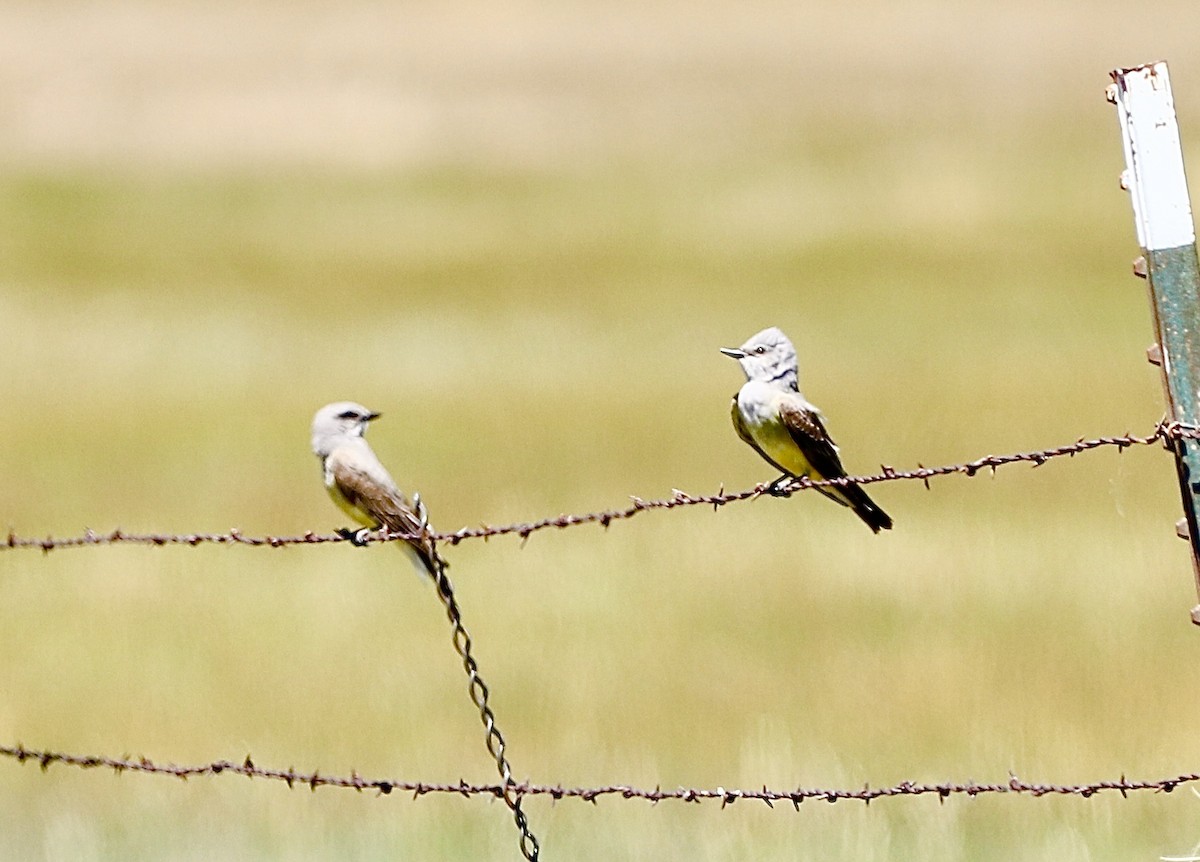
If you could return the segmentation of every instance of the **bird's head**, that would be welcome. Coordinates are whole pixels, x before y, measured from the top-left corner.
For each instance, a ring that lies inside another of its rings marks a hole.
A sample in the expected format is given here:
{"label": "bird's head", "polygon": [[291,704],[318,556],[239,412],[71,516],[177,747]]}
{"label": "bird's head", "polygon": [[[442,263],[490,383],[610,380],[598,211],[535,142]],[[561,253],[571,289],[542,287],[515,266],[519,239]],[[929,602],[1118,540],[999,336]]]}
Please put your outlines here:
{"label": "bird's head", "polygon": [[348,438],[363,437],[368,423],[382,415],[354,402],[335,402],[325,406],[316,412],[312,424],[312,449],[319,457],[326,457],[341,442]]}
{"label": "bird's head", "polygon": [[792,343],[782,331],[774,326],[756,333],[739,348],[721,348],[722,353],[738,360],[748,380],[753,381],[773,382],[793,388],[797,386],[797,356]]}

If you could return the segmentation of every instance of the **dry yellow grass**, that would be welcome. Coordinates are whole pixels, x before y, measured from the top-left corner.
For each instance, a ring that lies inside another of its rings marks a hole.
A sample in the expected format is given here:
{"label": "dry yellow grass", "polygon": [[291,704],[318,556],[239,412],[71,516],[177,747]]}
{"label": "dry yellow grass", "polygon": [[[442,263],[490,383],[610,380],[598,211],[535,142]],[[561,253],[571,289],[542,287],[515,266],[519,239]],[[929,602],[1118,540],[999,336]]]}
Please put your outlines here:
{"label": "dry yellow grass", "polygon": [[[776,323],[798,341],[805,393],[825,410],[851,470],[938,463],[1154,426],[1163,409],[1156,374],[1141,358],[1151,330],[1142,287],[1126,274],[1134,243],[1114,119],[1101,94],[1110,66],[1170,58],[1186,140],[1200,94],[1182,2],[1159,7],[1136,29],[1117,3],[1005,6],[933,2],[817,10],[723,6],[384,6],[126,4],[92,9],[18,2],[1,9],[0,331],[7,388],[0,420],[4,524],[23,534],[108,528],[293,533],[339,526],[306,446],[309,417],[325,401],[353,397],[385,412],[371,442],[405,486],[421,489],[440,528],[621,505],[627,497],[745,486],[771,476],[728,427],[727,402],[741,378],[716,349]],[[814,496],[641,517],[629,523],[454,548],[452,570],[518,776],[569,784],[840,786],[950,780],[1156,778],[1194,769],[1200,749],[1188,718],[1196,679],[1187,550],[1171,533],[1178,506],[1169,458],[1145,448],[977,477],[878,488],[897,529],[875,538],[845,512]],[[0,743],[191,762],[251,755],[262,765],[433,781],[492,777],[437,601],[390,549],[113,548],[0,554]],[[1186,854],[1200,837],[1193,794],[1074,799],[996,797],[777,808],[529,802],[546,859],[1124,859]],[[481,800],[312,794],[230,777],[187,782],[0,764],[0,857],[42,859],[518,858],[506,812]]]}

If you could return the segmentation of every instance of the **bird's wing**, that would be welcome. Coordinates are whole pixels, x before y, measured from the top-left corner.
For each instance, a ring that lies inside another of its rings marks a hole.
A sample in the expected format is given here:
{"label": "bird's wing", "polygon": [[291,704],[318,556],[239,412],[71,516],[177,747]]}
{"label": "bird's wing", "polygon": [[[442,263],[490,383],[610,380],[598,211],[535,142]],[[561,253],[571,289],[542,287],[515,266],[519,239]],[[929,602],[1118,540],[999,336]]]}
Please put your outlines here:
{"label": "bird's wing", "polygon": [[[342,447],[330,454],[325,464],[339,490],[349,503],[367,513],[390,531],[414,535],[422,533],[422,525],[416,512],[372,453],[364,453]],[[409,541],[429,571],[434,572],[435,553],[432,541],[423,538]]]}
{"label": "bird's wing", "polygon": [[[841,463],[836,446],[824,427],[821,415],[813,406],[800,399],[784,400],[780,407],[780,416],[792,439],[805,454],[815,474],[813,478],[831,479],[844,477],[846,473]],[[874,503],[863,488],[855,483],[844,487],[818,487],[819,491],[828,497],[848,506],[876,533],[883,529],[891,529],[893,525],[892,519]]]}
{"label": "bird's wing", "polygon": [[840,460],[837,447],[825,428],[820,413],[810,405],[798,399],[782,399],[780,405],[780,418],[792,439],[801,450],[818,476],[827,479],[845,476],[845,471]]}

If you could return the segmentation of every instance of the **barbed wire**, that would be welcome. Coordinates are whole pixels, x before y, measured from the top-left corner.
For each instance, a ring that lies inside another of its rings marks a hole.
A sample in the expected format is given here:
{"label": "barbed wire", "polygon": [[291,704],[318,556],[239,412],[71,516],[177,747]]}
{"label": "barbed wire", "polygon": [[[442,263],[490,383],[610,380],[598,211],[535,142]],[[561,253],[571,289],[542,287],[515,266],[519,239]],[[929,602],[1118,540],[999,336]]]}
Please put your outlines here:
{"label": "barbed wire", "polygon": [[[1107,780],[1084,784],[1027,783],[1012,773],[1004,783],[950,782],[935,784],[906,781],[891,786],[856,789],[797,788],[793,790],[704,788],[647,789],[628,785],[569,787],[515,781],[505,754],[506,746],[488,702],[489,692],[479,673],[452,586],[441,564],[433,574],[436,589],[453,629],[453,643],[468,678],[468,689],[485,728],[487,747],[496,764],[501,783],[470,784],[462,780],[455,784],[365,778],[354,772],[344,777],[258,767],[248,755],[241,763],[223,760],[197,765],[160,764],[145,758],[78,755],[0,745],[0,754],[23,764],[36,761],[44,772],[57,763],[83,769],[106,768],[118,774],[126,772],[162,775],[179,779],[227,773],[284,782],[289,786],[339,787],[388,795],[397,791],[411,793],[414,798],[432,794],[453,794],[465,797],[488,796],[503,800],[512,812],[524,858],[537,862],[540,848],[521,805],[526,797],[548,796],[553,800],[578,799],[596,804],[603,797],[644,800],[653,804],[669,800],[693,803],[719,801],[722,809],[741,800],[759,801],[773,808],[776,803],[789,803],[798,809],[805,800],[872,802],[887,797],[936,795],[940,802],[960,793],[972,797],[985,794],[1070,795],[1089,798],[1108,790],[1127,796],[1130,791],[1170,792],[1180,785],[1200,782],[1200,772],[1155,780]],[[1200,438],[1200,429],[1163,420],[1150,433],[1080,439],[1065,445],[1028,452],[983,456],[967,462],[899,471],[884,464],[878,474],[817,481],[799,477],[782,484],[766,483],[739,492],[692,496],[676,489],[670,498],[649,501],[634,496],[629,507],[499,526],[484,525],[448,533],[432,531],[420,503],[422,533],[412,535],[382,531],[368,537],[369,542],[427,538],[456,545],[463,540],[515,534],[526,540],[536,531],[597,523],[604,527],[649,510],[668,510],[697,505],[721,506],[766,495],[784,497],[813,488],[905,480],[922,481],[927,488],[933,477],[955,474],[970,476],[1016,463],[1030,463],[1036,467],[1052,460],[1102,448],[1123,449],[1162,442],[1178,452],[1183,440]],[[167,545],[234,544],[275,547],[347,541],[342,534],[250,537],[234,529],[224,534],[131,534],[118,530],[102,535],[89,530],[79,537],[37,539],[17,536],[11,529],[2,549],[38,548],[45,552],[60,548],[118,544]]]}
{"label": "barbed wire", "polygon": [[605,797],[643,800],[654,804],[670,800],[692,803],[720,801],[722,809],[742,800],[761,802],[772,808],[781,801],[797,808],[808,799],[833,803],[851,799],[868,804],[876,799],[896,797],[935,796],[942,801],[957,795],[972,797],[995,794],[1016,794],[1034,797],[1055,796],[1075,796],[1086,799],[1110,791],[1127,798],[1130,792],[1171,792],[1181,786],[1200,782],[1200,773],[1187,773],[1155,780],[1130,780],[1123,774],[1119,779],[1073,784],[1026,782],[1010,771],[1008,781],[992,783],[967,782],[921,783],[904,781],[894,785],[856,789],[797,788],[790,790],[705,788],[688,787],[647,789],[628,785],[570,787],[509,781],[501,784],[435,783],[362,777],[355,772],[344,776],[259,767],[248,755],[242,762],[219,760],[197,766],[155,762],[146,757],[78,755],[17,746],[0,746],[0,754],[21,764],[37,763],[44,772],[55,765],[156,775],[181,779],[229,774],[282,782],[290,788],[307,787],[313,792],[322,787],[374,791],[381,795],[408,793],[414,798],[439,794],[504,799],[509,794],[517,798],[546,796],[554,800],[575,799],[595,804]]}
{"label": "barbed wire", "polygon": [[[648,500],[631,495],[632,504],[626,508],[553,516],[533,521],[497,526],[485,524],[474,528],[465,527],[453,532],[429,532],[431,539],[455,545],[467,540],[516,535],[526,541],[533,533],[552,528],[561,529],[595,523],[605,528],[616,522],[630,519],[643,512],[706,505],[715,508],[764,496],[787,497],[809,489],[833,486],[866,485],[892,481],[922,481],[928,489],[931,478],[956,474],[970,477],[1017,463],[1031,463],[1035,468],[1055,459],[1104,448],[1115,448],[1119,453],[1128,448],[1163,443],[1169,447],[1178,441],[1200,439],[1200,428],[1176,422],[1161,421],[1149,434],[1080,438],[1071,443],[1039,450],[999,455],[985,455],[966,462],[901,470],[882,464],[879,473],[816,481],[806,478],[794,478],[778,487],[763,482],[749,489],[727,493],[722,486],[715,495],[692,495],[676,489],[670,498]],[[6,540],[0,540],[0,550],[39,549],[46,553],[57,549],[118,544],[196,546],[206,544],[281,547],[345,542],[349,540],[340,534],[320,534],[310,531],[298,536],[248,536],[234,528],[225,533],[152,534],[129,533],[119,529],[100,534],[88,528],[81,536],[40,538],[16,535],[10,528]],[[405,541],[421,537],[413,534],[381,530],[364,536],[367,542]]]}

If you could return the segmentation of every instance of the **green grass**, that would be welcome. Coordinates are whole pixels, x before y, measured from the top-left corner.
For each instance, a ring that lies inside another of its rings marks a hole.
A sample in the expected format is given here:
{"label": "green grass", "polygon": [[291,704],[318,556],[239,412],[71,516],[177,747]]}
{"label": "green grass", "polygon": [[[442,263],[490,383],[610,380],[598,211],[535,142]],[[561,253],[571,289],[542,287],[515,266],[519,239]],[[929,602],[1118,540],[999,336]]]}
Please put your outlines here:
{"label": "green grass", "polygon": [[[765,36],[765,59],[742,44],[772,29],[761,20],[708,43],[721,21],[688,25],[696,54],[643,93],[607,66],[589,71],[598,141],[567,139],[556,159],[520,158],[485,136],[445,155],[369,166],[320,158],[261,169],[251,162],[13,159],[0,168],[0,327],[6,395],[0,412],[2,524],[25,536],[111,529],[292,534],[341,526],[308,448],[308,421],[323,402],[351,397],[384,412],[370,440],[404,487],[420,489],[441,529],[621,506],[629,498],[744,487],[773,476],[729,427],[728,404],[741,373],[716,351],[774,323],[797,340],[804,393],[824,409],[851,471],[943,463],[1152,427],[1163,411],[1159,381],[1141,353],[1152,338],[1144,287],[1127,273],[1136,250],[1114,121],[1100,94],[1107,67],[1134,59],[1063,42],[1044,93],[1023,101],[1001,85],[1018,18],[992,14],[992,54],[962,14],[938,7],[947,32],[975,39],[976,55],[909,21],[906,39],[871,50],[897,23],[891,12],[828,38],[858,60],[843,82],[804,91],[799,61]],[[817,495],[643,515],[626,523],[465,544],[446,552],[517,776],[548,783],[793,788],[1021,778],[1058,783],[1169,776],[1196,769],[1193,591],[1170,458],[1141,447],[977,476],[874,486],[897,529],[879,537]],[[436,598],[391,548],[109,548],[0,554],[0,743],[187,763],[251,756],[261,766],[423,781],[491,780],[493,773]],[[529,800],[529,816],[549,859],[1125,859],[1187,854],[1200,838],[1200,800],[1183,788],[1174,793],[1053,799],[995,796],[766,807]],[[0,857],[38,859],[517,859],[515,831],[499,803],[307,790],[229,776],[187,781],[0,763]],[[928,95],[928,124],[915,123],[895,97]],[[1054,33],[1077,19],[1046,14],[1035,26]],[[1100,43],[1136,51],[1088,17]]]}

